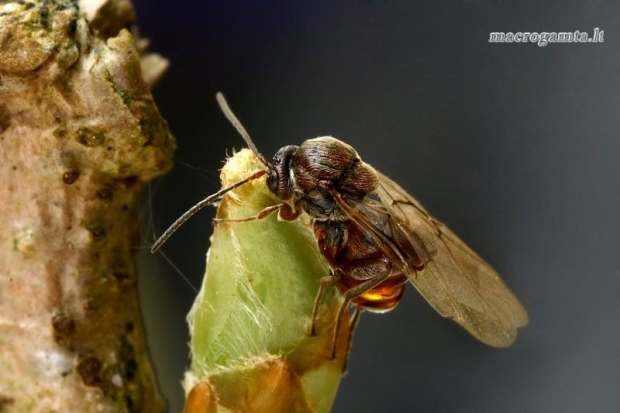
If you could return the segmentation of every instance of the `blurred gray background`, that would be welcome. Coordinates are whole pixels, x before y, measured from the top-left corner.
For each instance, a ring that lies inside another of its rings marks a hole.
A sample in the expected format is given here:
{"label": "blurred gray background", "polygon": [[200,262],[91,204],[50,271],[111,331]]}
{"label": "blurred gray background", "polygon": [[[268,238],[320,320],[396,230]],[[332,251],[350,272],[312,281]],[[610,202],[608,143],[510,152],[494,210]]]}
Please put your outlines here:
{"label": "blurred gray background", "polygon": [[[145,206],[144,217],[151,215],[158,234],[194,203],[218,189],[218,171],[227,152],[244,145],[218,109],[213,94],[221,89],[261,150],[269,159],[279,147],[330,134],[352,144],[366,161],[401,184],[496,268],[528,309],[531,321],[510,349],[498,350],[483,346],[451,322],[438,316],[411,287],[396,310],[385,315],[364,314],[355,338],[347,375],[342,382],[333,412],[620,412],[620,177],[620,3],[600,1],[513,2],[453,1],[189,1],[137,0],[136,5],[141,33],[152,41],[151,49],[171,59],[171,69],[153,93],[179,144],[174,170],[151,188],[151,201]],[[182,409],[181,377],[188,364],[186,316],[195,293],[160,256],[142,265],[141,291],[149,337],[160,380],[174,413]],[[185,225],[162,249],[194,286],[200,285],[214,210],[207,209]],[[592,31],[597,26],[606,33],[602,44],[489,44],[490,31]]]}

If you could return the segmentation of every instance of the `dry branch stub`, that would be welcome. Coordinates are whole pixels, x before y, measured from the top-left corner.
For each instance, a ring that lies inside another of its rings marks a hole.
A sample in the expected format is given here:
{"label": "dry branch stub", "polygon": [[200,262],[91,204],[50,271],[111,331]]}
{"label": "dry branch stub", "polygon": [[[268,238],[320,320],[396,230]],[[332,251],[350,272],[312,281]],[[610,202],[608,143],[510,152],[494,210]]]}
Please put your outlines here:
{"label": "dry branch stub", "polygon": [[166,410],[147,356],[137,298],[134,254],[139,238],[136,207],[141,185],[169,169],[175,142],[157,109],[142,74],[140,58],[133,36],[125,29],[104,39],[89,24],[71,0],[8,2],[0,4],[0,170],[2,206],[0,216],[0,412],[124,412],[137,411],[160,412]]}

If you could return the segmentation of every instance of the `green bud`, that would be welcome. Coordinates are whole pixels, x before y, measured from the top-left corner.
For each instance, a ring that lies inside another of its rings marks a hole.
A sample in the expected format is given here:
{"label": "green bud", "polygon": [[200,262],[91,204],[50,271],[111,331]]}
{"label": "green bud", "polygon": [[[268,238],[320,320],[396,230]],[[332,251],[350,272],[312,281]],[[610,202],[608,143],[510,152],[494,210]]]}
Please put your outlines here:
{"label": "green bud", "polygon": [[[335,359],[330,361],[333,330],[337,310],[341,302],[339,294],[329,287],[322,301],[316,322],[317,336],[310,336],[311,314],[320,278],[329,275],[329,269],[319,253],[309,220],[305,215],[293,221],[280,221],[274,214],[268,218],[246,222],[221,222],[215,226],[207,259],[207,269],[200,292],[188,317],[191,333],[192,366],[184,384],[189,394],[185,412],[212,411],[328,412],[331,406],[344,368],[349,346],[349,317],[344,318]],[[282,202],[267,189],[264,177],[243,185],[223,197],[215,218],[224,220],[252,217],[267,207]],[[264,167],[250,150],[244,149],[228,160],[221,173],[223,187],[229,186]]]}

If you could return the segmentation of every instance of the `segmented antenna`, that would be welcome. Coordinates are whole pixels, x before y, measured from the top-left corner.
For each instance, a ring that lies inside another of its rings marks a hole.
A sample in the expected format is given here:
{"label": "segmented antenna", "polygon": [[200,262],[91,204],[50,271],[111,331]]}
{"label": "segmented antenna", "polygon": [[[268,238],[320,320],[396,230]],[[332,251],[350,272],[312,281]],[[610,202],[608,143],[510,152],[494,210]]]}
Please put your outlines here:
{"label": "segmented antenna", "polygon": [[259,159],[266,167],[269,167],[269,163],[266,159],[257,149],[255,145],[251,139],[248,133],[241,123],[234,114],[230,108],[224,96],[221,92],[216,92],[216,99],[222,111],[227,118],[242,137],[246,143]]}
{"label": "segmented antenna", "polygon": [[[224,195],[228,192],[248,182],[260,178],[268,172],[264,170],[261,170],[254,173],[248,177],[240,181],[209,196],[192,207],[180,217],[156,240],[151,249],[152,253],[156,252],[170,237],[182,225],[190,218],[203,208],[216,202]],[[242,137],[248,146],[265,166],[269,169],[269,163],[266,159],[257,149],[246,130],[231,110],[226,100],[221,92],[217,92],[216,99],[223,113]]]}
{"label": "segmented antenna", "polygon": [[199,211],[205,207],[214,203],[221,199],[224,194],[250,181],[260,178],[268,172],[264,170],[260,170],[226,188],[224,188],[199,202],[192,207],[177,219],[155,242],[151,248],[151,252],[154,253],[168,240],[173,233],[189,219]]}

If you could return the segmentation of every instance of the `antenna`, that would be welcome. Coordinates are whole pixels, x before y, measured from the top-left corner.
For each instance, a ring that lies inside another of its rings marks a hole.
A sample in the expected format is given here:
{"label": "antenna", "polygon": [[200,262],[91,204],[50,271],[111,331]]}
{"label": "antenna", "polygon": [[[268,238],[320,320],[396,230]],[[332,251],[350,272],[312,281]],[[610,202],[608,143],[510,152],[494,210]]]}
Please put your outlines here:
{"label": "antenna", "polygon": [[199,211],[205,207],[214,203],[227,193],[232,190],[246,183],[261,177],[268,172],[264,170],[260,170],[226,188],[224,188],[199,202],[192,207],[177,219],[155,242],[151,248],[151,253],[155,253],[170,237],[175,232],[189,219]]}
{"label": "antenna", "polygon": [[259,159],[266,167],[269,167],[269,163],[266,159],[257,149],[255,145],[251,139],[248,133],[241,123],[231,110],[224,96],[221,92],[216,92],[216,99],[222,111],[227,118],[242,137],[246,143]]}
{"label": "antenna", "polygon": [[[199,202],[192,207],[177,219],[155,242],[151,248],[151,252],[154,253],[188,220],[199,211],[205,207],[214,203],[221,199],[223,195],[236,188],[246,183],[259,178],[266,174],[267,170],[260,170],[226,188],[224,188]],[[263,155],[259,153],[246,130],[233,113],[222,93],[218,91],[216,98],[219,105],[224,114],[241,136],[250,148],[263,164],[268,168],[271,166]]]}

